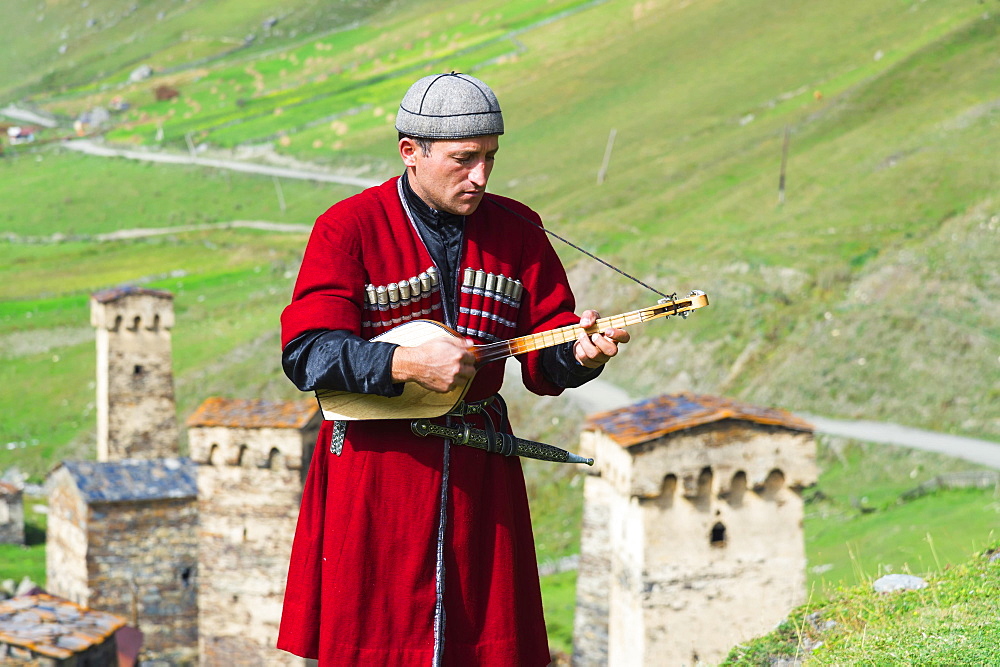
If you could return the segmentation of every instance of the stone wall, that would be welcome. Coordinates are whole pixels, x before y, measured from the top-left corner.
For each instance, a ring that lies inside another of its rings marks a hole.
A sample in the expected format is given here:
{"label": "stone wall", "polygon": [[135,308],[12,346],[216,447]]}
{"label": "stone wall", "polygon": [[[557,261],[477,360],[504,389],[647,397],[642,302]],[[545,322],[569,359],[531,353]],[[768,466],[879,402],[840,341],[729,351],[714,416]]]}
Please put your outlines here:
{"label": "stone wall", "polygon": [[202,577],[199,597],[202,665],[225,664],[226,655],[242,664],[302,664],[300,660],[275,649],[288,563],[301,494],[299,470],[199,465],[199,494],[201,511],[200,562]]}
{"label": "stone wall", "polygon": [[46,589],[51,593],[83,606],[88,606],[90,593],[87,567],[88,509],[70,474],[62,468],[55,471],[49,479],[49,512],[47,522],[46,553]]}
{"label": "stone wall", "polygon": [[144,633],[142,657],[144,664],[195,664],[198,643],[198,621],[197,594],[199,576],[197,556],[198,507],[195,498],[91,504],[88,524],[89,533],[88,576],[91,594],[86,606],[122,616]]}
{"label": "stone wall", "polygon": [[190,428],[188,432],[190,459],[200,464],[254,468],[290,469],[300,471],[300,487],[304,480],[319,427],[313,425],[301,431],[288,428],[236,428],[224,426],[217,426]]}
{"label": "stone wall", "polygon": [[[768,631],[805,597],[805,563],[801,490],[816,480],[815,447],[811,433],[734,421],[722,421],[625,448],[598,433],[580,448],[600,460],[599,476],[589,476],[585,485],[584,532],[582,536],[574,662],[580,665],[641,665],[718,663],[737,642]],[[602,617],[601,598],[606,601],[607,614]],[[607,634],[606,647],[600,641],[603,631]]]}
{"label": "stone wall", "polygon": [[23,494],[21,490],[11,485],[0,482],[0,544],[24,544],[25,538],[24,519]]}
{"label": "stone wall", "polygon": [[308,452],[315,437],[314,428],[305,433],[292,429],[236,429],[194,428],[189,431],[192,457],[197,463],[201,523],[199,555],[201,578],[199,596],[201,664],[206,665],[303,665],[304,660],[275,649],[290,551],[301,498],[303,466],[308,466]]}
{"label": "stone wall", "polygon": [[608,632],[610,579],[611,573],[610,517],[611,487],[595,476],[587,475],[584,486],[584,503],[581,533],[581,550],[577,581],[573,644],[574,652],[573,667],[600,667],[608,664]]}

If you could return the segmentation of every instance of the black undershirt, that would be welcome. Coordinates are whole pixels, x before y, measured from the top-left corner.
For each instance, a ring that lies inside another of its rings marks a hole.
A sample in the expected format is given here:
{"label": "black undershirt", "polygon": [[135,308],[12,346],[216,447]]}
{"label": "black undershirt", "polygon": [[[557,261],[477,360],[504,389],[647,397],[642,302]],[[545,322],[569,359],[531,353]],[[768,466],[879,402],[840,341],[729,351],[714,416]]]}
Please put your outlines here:
{"label": "black undershirt", "polygon": [[[288,343],[283,350],[282,363],[285,374],[302,391],[325,389],[393,396],[401,393],[402,385],[391,380],[391,362],[395,344],[366,340],[346,330],[317,329],[305,332]],[[465,221],[464,217],[434,210],[414,193],[405,172],[401,178],[402,192],[419,234],[439,271],[443,310],[447,325],[454,326],[457,313],[458,270],[461,259]],[[603,368],[589,369],[578,363],[573,355],[573,342],[542,349],[542,368],[546,377],[556,385],[565,388],[577,387],[598,376]]]}

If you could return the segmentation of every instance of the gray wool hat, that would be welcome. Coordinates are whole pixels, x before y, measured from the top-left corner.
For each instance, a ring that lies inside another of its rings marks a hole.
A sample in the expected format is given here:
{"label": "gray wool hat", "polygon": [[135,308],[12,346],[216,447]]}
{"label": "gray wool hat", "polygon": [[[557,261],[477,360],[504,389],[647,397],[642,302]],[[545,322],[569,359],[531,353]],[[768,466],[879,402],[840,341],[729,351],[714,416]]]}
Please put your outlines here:
{"label": "gray wool hat", "polygon": [[505,132],[500,106],[494,93],[485,83],[474,77],[464,74],[452,72],[447,74],[430,75],[419,80],[410,87],[402,100],[396,119],[395,127],[399,132],[409,136],[436,139],[458,139],[489,135],[499,135]]}

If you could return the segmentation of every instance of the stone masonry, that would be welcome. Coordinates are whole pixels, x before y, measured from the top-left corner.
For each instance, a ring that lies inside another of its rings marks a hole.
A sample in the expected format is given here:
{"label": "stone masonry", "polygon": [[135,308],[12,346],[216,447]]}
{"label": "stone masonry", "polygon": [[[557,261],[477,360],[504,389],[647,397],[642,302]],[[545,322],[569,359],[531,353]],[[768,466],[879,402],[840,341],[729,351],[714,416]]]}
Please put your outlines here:
{"label": "stone masonry", "polygon": [[722,660],[733,645],[770,630],[805,598],[805,564],[802,489],[816,482],[815,446],[810,425],[783,411],[759,408],[722,398],[681,394],[656,398],[589,418],[580,449],[599,463],[586,481],[574,647],[574,664],[623,666],[715,664]]}
{"label": "stone masonry", "polygon": [[306,661],[274,648],[280,619],[288,561],[305,477],[321,419],[315,400],[287,402],[210,398],[188,420],[190,453],[198,468],[198,487],[201,527],[199,541],[199,619],[201,665],[304,665]]}
{"label": "stone masonry", "polygon": [[97,609],[121,616],[143,633],[143,665],[191,665],[196,662],[198,643],[197,586],[198,582],[197,541],[198,513],[194,464],[188,459],[128,460],[116,462],[84,462],[64,461],[50,476],[47,564],[48,591],[88,608]]}
{"label": "stone masonry", "polygon": [[178,438],[171,358],[171,329],[174,325],[173,296],[170,292],[134,287],[122,287],[93,294],[91,298],[91,324],[97,328],[97,455],[99,461],[111,461],[129,458],[157,458],[178,456]]}
{"label": "stone masonry", "polygon": [[124,286],[92,295],[90,316],[97,330],[98,462],[65,461],[49,477],[47,577],[52,592],[79,604],[116,613],[145,633],[141,657],[143,665],[310,665],[315,663],[275,650],[289,556],[304,482],[321,419],[315,400],[276,402],[214,398],[206,400],[188,422],[191,459],[176,458],[179,447],[175,416],[170,340],[173,317],[171,293]]}
{"label": "stone masonry", "polygon": [[11,484],[0,481],[0,544],[25,544],[25,533],[23,499],[23,494],[21,489]]}

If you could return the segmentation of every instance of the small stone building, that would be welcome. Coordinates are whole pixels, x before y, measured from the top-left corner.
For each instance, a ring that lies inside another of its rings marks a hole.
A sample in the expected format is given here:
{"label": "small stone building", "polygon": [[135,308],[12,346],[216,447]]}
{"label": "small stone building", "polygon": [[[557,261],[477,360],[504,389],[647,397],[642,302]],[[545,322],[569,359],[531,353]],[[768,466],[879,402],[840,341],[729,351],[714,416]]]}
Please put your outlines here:
{"label": "small stone building", "polygon": [[21,489],[14,485],[0,481],[0,544],[25,544],[25,533],[23,499],[23,494]]}
{"label": "small stone building", "polygon": [[197,544],[198,517],[196,471],[190,459],[170,458],[153,460],[130,459],[113,462],[64,461],[49,477],[49,512],[47,534],[47,584],[49,591],[83,606],[121,615],[144,634],[143,663],[192,664],[197,654],[198,630],[197,585],[198,581]]}
{"label": "small stone building", "polygon": [[0,601],[0,664],[39,667],[74,667],[118,665],[118,660],[115,633],[125,625],[125,619],[112,614],[87,609],[68,601],[46,594],[36,594]]}
{"label": "small stone building", "polygon": [[199,544],[199,577],[200,649],[202,664],[303,665],[304,660],[275,649],[288,563],[305,476],[317,436],[321,417],[315,400],[283,402],[212,398],[206,400],[187,421],[190,453],[197,466],[201,529]]}
{"label": "small stone building", "polygon": [[810,425],[785,411],[761,408],[718,397],[681,394],[654,398],[617,410],[591,416],[582,437],[581,452],[597,460],[586,481],[574,638],[574,664],[624,666],[717,664],[735,644],[769,631],[805,598],[805,564],[802,489],[816,482],[815,446]]}
{"label": "small stone building", "polygon": [[171,329],[174,325],[173,296],[171,292],[128,286],[95,293],[91,298],[91,324],[97,328],[97,456],[99,461],[111,461],[123,459],[176,457],[179,453],[171,354]]}

